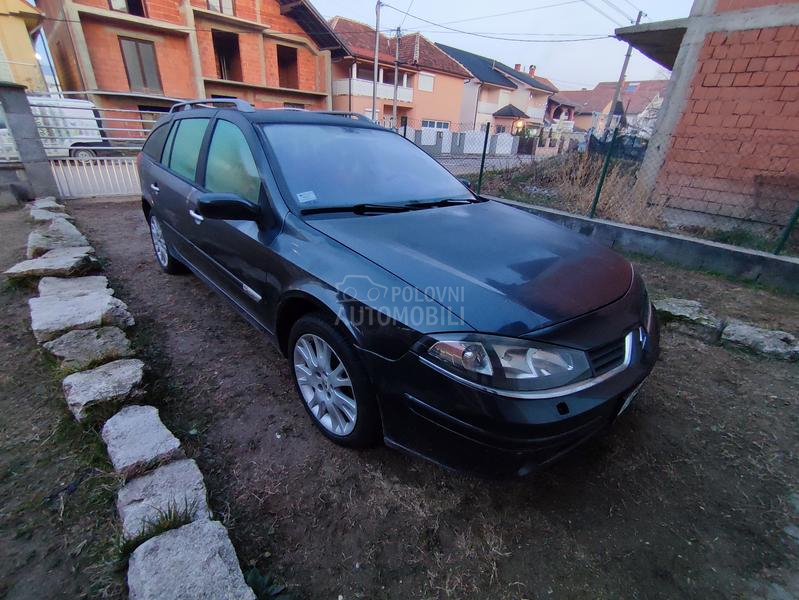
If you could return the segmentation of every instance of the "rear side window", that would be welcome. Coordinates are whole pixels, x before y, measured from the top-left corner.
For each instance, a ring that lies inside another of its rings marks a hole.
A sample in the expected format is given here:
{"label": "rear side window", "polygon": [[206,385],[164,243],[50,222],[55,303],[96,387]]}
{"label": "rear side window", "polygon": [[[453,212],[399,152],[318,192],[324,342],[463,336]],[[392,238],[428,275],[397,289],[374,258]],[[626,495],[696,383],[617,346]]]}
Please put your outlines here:
{"label": "rear side window", "polygon": [[142,149],[143,153],[156,161],[160,159],[166,138],[170,128],[166,124],[160,126],[153,130],[147,139]]}
{"label": "rear side window", "polygon": [[241,130],[235,124],[221,120],[217,122],[209,147],[205,178],[205,187],[208,191],[222,193],[234,193],[256,204],[260,201],[261,178],[249,147]]}
{"label": "rear side window", "polygon": [[197,164],[204,136],[209,122],[207,118],[180,119],[171,147],[166,150],[164,163],[172,170],[178,174],[190,180],[195,180]]}

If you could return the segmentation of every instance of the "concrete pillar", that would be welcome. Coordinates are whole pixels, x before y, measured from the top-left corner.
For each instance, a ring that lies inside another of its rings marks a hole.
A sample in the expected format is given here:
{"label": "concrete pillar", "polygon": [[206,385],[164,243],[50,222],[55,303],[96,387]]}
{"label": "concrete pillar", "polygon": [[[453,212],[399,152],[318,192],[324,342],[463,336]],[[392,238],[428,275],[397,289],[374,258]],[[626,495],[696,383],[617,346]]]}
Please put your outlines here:
{"label": "concrete pillar", "polygon": [[25,92],[25,86],[7,82],[0,82],[0,103],[6,115],[7,125],[16,145],[26,177],[36,197],[59,196],[59,192],[33,116]]}

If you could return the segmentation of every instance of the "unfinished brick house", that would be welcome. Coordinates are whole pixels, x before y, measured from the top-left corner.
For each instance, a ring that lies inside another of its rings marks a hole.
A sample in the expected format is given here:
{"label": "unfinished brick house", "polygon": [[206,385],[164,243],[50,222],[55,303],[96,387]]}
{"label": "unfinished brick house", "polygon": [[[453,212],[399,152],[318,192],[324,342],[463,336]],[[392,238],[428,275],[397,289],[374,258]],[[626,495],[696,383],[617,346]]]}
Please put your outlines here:
{"label": "unfinished brick house", "polygon": [[650,178],[653,197],[666,203],[668,220],[676,224],[691,224],[720,229],[751,227],[763,229],[785,226],[799,202],[799,2],[772,0],[695,0],[690,17],[618,29],[616,35],[674,72],[641,172],[658,174]]}
{"label": "unfinished brick house", "polygon": [[46,16],[44,26],[63,90],[86,91],[89,99],[104,108],[159,112],[176,100],[209,97],[238,97],[260,107],[301,107],[313,109],[330,108],[330,56],[342,52],[338,39],[324,20],[308,2],[291,0],[40,0],[36,3]]}

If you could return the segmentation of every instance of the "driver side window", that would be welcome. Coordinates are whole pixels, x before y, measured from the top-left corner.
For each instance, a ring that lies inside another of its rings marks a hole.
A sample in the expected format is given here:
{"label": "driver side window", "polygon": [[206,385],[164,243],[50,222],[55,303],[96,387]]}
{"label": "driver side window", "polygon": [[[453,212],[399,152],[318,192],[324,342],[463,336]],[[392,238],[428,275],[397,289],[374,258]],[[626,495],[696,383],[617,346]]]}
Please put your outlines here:
{"label": "driver side window", "polygon": [[231,122],[220,120],[216,123],[208,150],[205,180],[205,187],[209,192],[226,193],[234,193],[257,205],[259,201],[261,186],[261,177],[249,147],[242,131]]}

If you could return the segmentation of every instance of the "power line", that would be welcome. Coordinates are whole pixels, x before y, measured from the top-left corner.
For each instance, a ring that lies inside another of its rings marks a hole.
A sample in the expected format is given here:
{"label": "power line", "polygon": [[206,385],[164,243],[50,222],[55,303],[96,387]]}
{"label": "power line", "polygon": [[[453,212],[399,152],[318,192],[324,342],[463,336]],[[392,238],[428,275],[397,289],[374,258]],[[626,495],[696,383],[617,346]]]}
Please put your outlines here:
{"label": "power line", "polygon": [[453,24],[478,20],[482,20],[496,17],[505,16],[529,12],[547,9],[548,8],[558,7],[581,2],[581,0],[567,0],[569,1],[560,2],[552,4],[500,13],[491,14],[478,17],[473,17],[451,21],[445,22],[443,24]]}
{"label": "power line", "polygon": [[635,10],[635,11],[644,13],[644,15],[646,15],[645,11],[636,5],[634,4],[629,0],[621,0],[624,2]]}
{"label": "power line", "polygon": [[383,6],[390,8],[396,11],[428,24],[461,34],[490,39],[504,41],[535,43],[561,43],[570,42],[589,41],[610,38],[614,36],[606,35],[589,37],[566,39],[522,39],[488,35],[457,29],[422,18],[418,16],[402,10],[389,4],[384,3]]}
{"label": "power line", "polygon": [[[607,37],[607,34],[601,33],[531,33],[509,32],[475,31],[469,34],[492,35],[510,35],[527,36],[550,37]],[[415,33],[463,33],[458,31],[435,29],[417,29],[407,29],[404,31]]]}
{"label": "power line", "polygon": [[401,29],[404,23],[407,16],[407,11],[410,11],[413,5],[415,0],[410,0],[410,2],[406,11],[406,13],[403,17],[398,29]]}
{"label": "power line", "polygon": [[[614,37],[604,34],[595,34],[581,33],[577,34],[565,33],[561,34],[547,33],[488,32],[470,32],[449,28],[442,29],[411,29],[407,31],[423,33],[458,33],[483,37],[509,35],[556,37],[576,36],[585,39],[602,39]],[[300,29],[291,31],[271,29],[264,27],[265,33],[294,35],[333,34],[366,34],[372,36],[374,32],[366,32],[362,29],[352,29],[306,30]],[[212,32],[218,30],[213,28],[172,26],[169,31],[178,32]],[[55,17],[43,16],[43,19],[56,22],[75,23],[79,24],[84,21]],[[380,34],[395,33],[396,27],[379,29]],[[505,41],[574,41],[572,40],[529,40],[507,39]],[[424,21],[438,28],[443,26],[429,21]],[[411,14],[411,17],[423,20]],[[497,37],[492,39],[506,39]],[[402,12],[393,7],[389,7]]]}
{"label": "power line", "polygon": [[634,19],[632,18],[625,12],[621,9],[614,3],[609,0],[600,0],[605,4],[623,16],[623,17],[631,22],[634,22]]}
{"label": "power line", "polygon": [[602,10],[598,8],[586,0],[582,0],[584,4],[585,4],[618,26],[622,27],[625,25]]}

